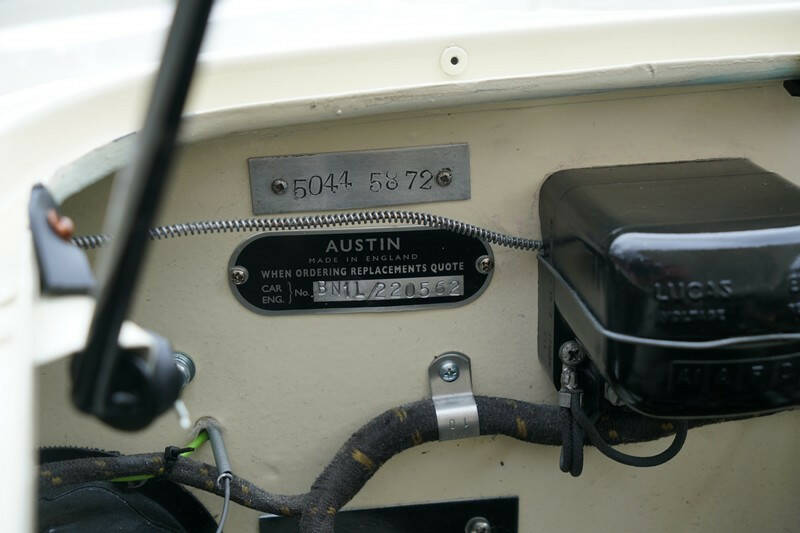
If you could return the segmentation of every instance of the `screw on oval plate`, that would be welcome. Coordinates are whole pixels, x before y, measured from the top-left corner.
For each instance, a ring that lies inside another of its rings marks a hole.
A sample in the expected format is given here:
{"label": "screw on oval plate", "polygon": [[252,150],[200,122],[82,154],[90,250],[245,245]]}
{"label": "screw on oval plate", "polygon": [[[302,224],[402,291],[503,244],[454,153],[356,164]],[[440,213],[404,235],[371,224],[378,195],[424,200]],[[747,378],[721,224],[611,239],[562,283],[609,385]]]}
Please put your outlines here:
{"label": "screw on oval plate", "polygon": [[444,187],[448,186],[453,182],[452,170],[448,168],[444,168],[437,173],[435,177],[436,182],[439,186]]}
{"label": "screw on oval plate", "polygon": [[568,341],[562,344],[559,349],[559,357],[564,364],[570,366],[574,366],[583,361],[585,354],[582,346],[578,342],[574,341]]}
{"label": "screw on oval plate", "polygon": [[240,266],[236,266],[230,269],[230,276],[231,282],[235,285],[242,285],[247,281],[249,277],[249,273],[246,268]]}
{"label": "screw on oval plate", "polygon": [[439,368],[439,375],[442,380],[446,382],[453,382],[458,379],[460,372],[458,365],[452,361],[445,361]]}
{"label": "screw on oval plate", "polygon": [[486,518],[480,517],[472,517],[467,523],[465,527],[465,533],[491,533],[491,526],[489,522]]}
{"label": "screw on oval plate", "polygon": [[486,255],[482,255],[477,259],[475,264],[477,269],[479,273],[487,274],[493,270],[494,266],[494,261],[490,256]]}
{"label": "screw on oval plate", "polygon": [[283,179],[279,178],[272,181],[271,185],[271,189],[274,194],[281,195],[287,191],[288,187],[288,183]]}

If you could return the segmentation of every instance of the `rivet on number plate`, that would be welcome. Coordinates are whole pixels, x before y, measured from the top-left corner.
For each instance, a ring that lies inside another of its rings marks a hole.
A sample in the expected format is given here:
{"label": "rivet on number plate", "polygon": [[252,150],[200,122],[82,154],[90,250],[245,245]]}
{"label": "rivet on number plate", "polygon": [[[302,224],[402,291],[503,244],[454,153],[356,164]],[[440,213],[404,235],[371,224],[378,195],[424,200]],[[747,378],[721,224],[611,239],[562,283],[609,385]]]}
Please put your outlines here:
{"label": "rivet on number plate", "polygon": [[376,311],[391,311],[463,305],[478,297],[490,283],[493,269],[484,266],[493,263],[492,250],[483,240],[443,230],[408,228],[406,229],[299,232],[256,235],[242,243],[233,253],[228,265],[228,272],[248,272],[247,276],[228,276],[230,288],[237,299],[247,308],[261,314]]}
{"label": "rivet on number plate", "polygon": [[253,209],[254,214],[261,214],[357,208],[470,199],[470,178],[469,151],[467,143],[418,147],[300,155],[256,157],[248,159]]}

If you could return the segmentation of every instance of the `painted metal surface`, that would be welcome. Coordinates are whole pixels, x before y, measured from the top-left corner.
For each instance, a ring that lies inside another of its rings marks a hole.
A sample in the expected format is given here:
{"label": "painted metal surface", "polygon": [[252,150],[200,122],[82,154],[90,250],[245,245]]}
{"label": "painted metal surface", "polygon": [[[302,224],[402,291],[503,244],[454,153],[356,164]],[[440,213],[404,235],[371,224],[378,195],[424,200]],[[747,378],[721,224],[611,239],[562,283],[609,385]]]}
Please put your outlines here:
{"label": "painted metal surface", "polygon": [[[198,373],[185,395],[193,416],[212,414],[228,428],[228,444],[235,468],[269,490],[303,492],[348,436],[377,412],[429,395],[426,370],[433,356],[453,349],[471,355],[474,392],[556,404],[556,394],[536,359],[536,255],[497,248],[493,282],[474,303],[457,309],[382,314],[262,317],[249,312],[232,299],[222,269],[242,234],[219,234],[155,242],[152,249],[134,318],[145,326],[168,334],[177,348],[193,355]],[[185,148],[160,222],[247,216],[250,209],[246,159],[267,149],[284,152],[353,150],[462,140],[470,142],[473,196],[470,201],[436,204],[439,213],[516,234],[538,236],[537,192],[544,178],[557,169],[595,165],[742,156],[799,184],[797,140],[800,135],[800,106],[777,83],[719,88],[703,87],[554,99],[271,129],[202,142]],[[576,529],[632,531],[737,531],[793,529],[799,521],[796,500],[800,470],[794,458],[800,439],[799,412],[789,413],[691,430],[685,449],[674,461],[654,469],[637,470],[615,464],[588,448],[584,474],[577,480],[558,472],[558,449],[503,439],[482,438],[422,445],[388,461],[351,504],[359,507],[520,494],[520,532],[558,530],[567,514]],[[50,401],[40,403],[39,435],[42,443],[95,443],[129,452],[157,449],[185,438],[170,414],[142,434],[121,434],[72,413],[65,402]],[[98,230],[108,184],[102,181],[66,203],[82,231]],[[39,369],[39,387],[45,398],[66,398],[67,361],[57,361]],[[233,507],[231,529],[253,531],[258,513]],[[663,449],[664,442],[626,446],[625,452],[643,455]],[[214,509],[219,499],[201,496]],[[755,489],[766,495],[753,505]],[[586,503],[576,512],[574,501]]]}
{"label": "painted metal surface", "polygon": [[[271,126],[350,118],[384,112],[419,110],[451,105],[680,84],[721,83],[792,76],[800,73],[798,63],[800,6],[793,4],[653,11],[556,11],[454,10],[440,4],[438,18],[429,10],[424,18],[401,1],[364,10],[362,2],[349,5],[359,16],[346,17],[336,1],[312,16],[337,21],[334,27],[309,22],[308,1],[277,14],[247,2],[216,11],[199,74],[188,104],[189,114],[204,113],[185,125],[184,135],[192,140]],[[100,177],[83,169],[72,174],[59,172],[60,167],[138,129],[168,10],[150,6],[93,17],[75,17],[52,24],[34,24],[0,29],[0,60],[7,68],[0,96],[0,154],[4,163],[3,183],[42,179],[59,184],[56,191],[63,197]],[[456,42],[469,53],[469,69],[454,78],[439,66],[442,51]],[[48,157],[34,157],[30,150],[36,144],[49,146]],[[101,168],[108,154],[103,152],[94,163]],[[87,30],[98,23],[106,30],[100,33]],[[387,22],[398,32],[387,31]]]}
{"label": "painted metal surface", "polygon": [[[350,2],[350,16],[342,16],[342,3],[329,2],[329,12],[299,1],[277,14],[254,2],[218,10],[183,136],[227,155],[217,161],[210,152],[199,154],[201,193],[171,204],[169,221],[237,214],[247,202],[242,152],[215,137],[270,127],[289,127],[247,136],[247,156],[263,155],[265,146],[278,153],[375,148],[416,144],[472,141],[485,133],[472,156],[482,177],[475,196],[460,209],[443,203],[440,210],[488,225],[537,233],[531,207],[541,174],[572,166],[741,154],[796,180],[797,120],[778,88],[734,88],[642,91],[530,103],[522,100],[624,89],[775,79],[800,75],[797,4],[671,10],[582,12],[460,9],[422,4],[389,17],[380,3]],[[13,399],[1,412],[18,437],[6,440],[2,470],[19,484],[0,503],[6,531],[28,531],[32,498],[33,366],[36,357],[54,361],[39,372],[39,434],[43,441],[83,441],[87,436],[107,447],[136,452],[183,439],[171,419],[132,439],[63,413],[66,406],[66,362],[55,359],[81,346],[91,303],[80,298],[56,302],[38,298],[24,208],[31,185],[42,180],[64,199],[120,166],[143,114],[142,108],[169,13],[166,7],[150,5],[100,14],[0,24],[0,59],[5,71],[0,90],[0,149],[3,223],[0,228],[0,350],[4,359],[3,391]],[[541,502],[547,511],[534,517],[544,529],[558,529],[559,504],[548,497],[569,493],[595,503],[579,522],[631,526],[602,497],[624,485],[638,524],[674,524],[676,515],[687,529],[752,528],[798,522],[790,510],[798,472],[786,467],[798,440],[794,413],[694,432],[699,448],[684,452],[677,468],[659,476],[625,471],[604,463],[579,485],[554,475],[555,451],[482,438],[456,448],[432,445],[396,458],[376,476],[356,503],[434,500],[455,483],[471,494],[513,485],[526,487],[526,522]],[[487,354],[476,389],[502,384],[502,394],[539,399],[547,395],[532,363],[530,314],[521,303],[536,290],[523,282],[536,272],[505,251],[497,262],[511,271],[466,321],[439,314],[410,331],[407,323],[369,322],[381,339],[409,338],[408,344],[368,342],[357,350],[357,364],[346,357],[353,340],[344,336],[326,364],[382,373],[381,354],[398,355],[402,363],[386,388],[362,391],[377,398],[373,405],[343,394],[346,385],[336,380],[316,389],[332,399],[323,406],[301,402],[291,416],[279,409],[257,417],[261,425],[281,428],[281,438],[241,434],[242,465],[258,473],[255,481],[276,489],[304,489],[341,440],[379,407],[424,394],[417,371],[436,352],[454,348],[437,339],[458,338],[460,347]],[[303,327],[312,332],[291,346],[281,334],[265,340],[253,323],[225,305],[202,312],[197,300],[220,299],[218,283],[181,285],[170,269],[152,267],[138,315],[151,326],[177,332],[179,344],[194,344],[254,370],[221,384],[213,377],[222,371],[213,356],[203,357],[205,386],[192,386],[193,403],[202,412],[236,394],[240,401],[297,398],[285,387],[311,366],[311,354],[330,347],[314,340],[342,331],[324,320]],[[186,241],[154,253],[154,261],[195,257],[189,268],[203,270],[218,248],[207,241]],[[733,503],[751,501],[752,479],[760,479],[770,496],[751,517],[742,519]],[[217,320],[227,328],[244,328],[252,334],[237,343],[196,333]],[[81,223],[99,221],[101,183],[82,195]],[[441,67],[442,51],[455,45],[466,52],[467,68],[455,76]],[[450,461],[476,463],[477,467],[452,479],[441,466]],[[222,412],[231,426],[252,427],[254,413],[232,412]],[[265,396],[255,376],[277,373],[285,379]],[[378,113],[409,112],[391,125],[406,129],[381,131]],[[439,107],[484,104],[449,121]],[[239,510],[234,517],[236,530],[252,526],[255,514]],[[778,437],[770,455],[759,455],[765,433]],[[278,353],[290,347],[294,357],[262,358],[266,345]],[[501,313],[500,332],[515,331],[498,344],[494,316]],[[332,405],[336,425],[317,418]],[[416,495],[392,489],[413,482]],[[227,179],[236,185],[221,191],[214,188]],[[172,304],[153,297],[171,293]],[[510,377],[500,370],[514,366]]]}

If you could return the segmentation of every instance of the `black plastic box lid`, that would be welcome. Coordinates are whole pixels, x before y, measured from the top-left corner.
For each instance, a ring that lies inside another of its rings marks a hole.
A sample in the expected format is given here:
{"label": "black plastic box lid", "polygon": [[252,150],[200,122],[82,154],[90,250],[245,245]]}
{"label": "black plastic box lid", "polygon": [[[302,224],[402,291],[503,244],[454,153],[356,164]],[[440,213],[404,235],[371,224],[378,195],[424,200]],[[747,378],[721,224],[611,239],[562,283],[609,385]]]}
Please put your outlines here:
{"label": "black plastic box lid", "polygon": [[547,260],[579,294],[601,324],[615,332],[651,338],[698,340],[799,330],[800,321],[800,273],[800,189],[778,175],[768,172],[743,158],[566,170],[551,175],[541,189],[540,210]]}
{"label": "black plastic box lid", "polygon": [[[778,410],[800,404],[800,189],[784,179],[740,158],[567,170],[550,175],[541,189],[540,206],[544,251],[539,257],[539,357],[557,388],[561,366],[557,354],[560,344],[575,337],[585,346],[590,359],[589,379],[595,370],[626,405],[651,416],[673,418],[729,416]],[[593,399],[603,393],[593,385]]]}

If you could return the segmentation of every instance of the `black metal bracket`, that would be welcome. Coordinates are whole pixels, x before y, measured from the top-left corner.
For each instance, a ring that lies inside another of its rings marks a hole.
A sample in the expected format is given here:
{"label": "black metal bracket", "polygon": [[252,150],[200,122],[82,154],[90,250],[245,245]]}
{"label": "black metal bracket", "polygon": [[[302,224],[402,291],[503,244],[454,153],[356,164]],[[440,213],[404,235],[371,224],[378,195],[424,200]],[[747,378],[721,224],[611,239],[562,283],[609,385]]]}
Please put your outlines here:
{"label": "black metal bracket", "polygon": [[[341,511],[336,515],[334,528],[337,533],[482,533],[488,531],[495,533],[518,533],[518,512],[519,502],[517,496],[493,499],[471,500],[378,508]],[[299,519],[273,516],[264,516],[259,519],[259,532],[264,533],[296,533]]]}
{"label": "black metal bracket", "polygon": [[29,223],[38,265],[40,280],[40,290],[42,295],[89,295],[95,287],[95,280],[85,253],[81,249],[57,235],[48,222],[47,218],[50,211],[58,211],[58,206],[49,191],[40,183],[32,188],[29,206]]}

